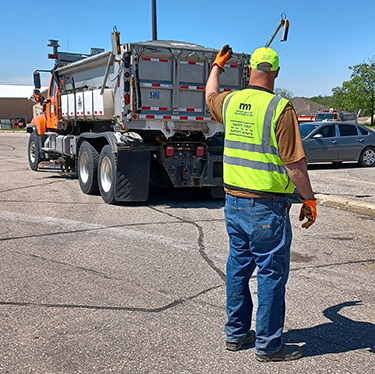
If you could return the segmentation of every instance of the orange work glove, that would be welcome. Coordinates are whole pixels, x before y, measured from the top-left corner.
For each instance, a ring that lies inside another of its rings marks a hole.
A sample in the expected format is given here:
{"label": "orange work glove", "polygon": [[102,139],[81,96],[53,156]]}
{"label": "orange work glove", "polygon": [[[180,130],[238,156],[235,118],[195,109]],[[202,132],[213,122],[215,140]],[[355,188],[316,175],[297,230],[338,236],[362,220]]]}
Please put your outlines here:
{"label": "orange work glove", "polygon": [[315,222],[317,214],[316,207],[316,200],[305,200],[307,201],[303,201],[299,217],[300,222],[301,220],[302,222],[304,218],[308,218],[306,222],[302,224],[302,227],[307,229],[308,228]]}
{"label": "orange work glove", "polygon": [[231,48],[230,48],[228,44],[221,48],[221,49],[216,56],[216,57],[212,65],[213,68],[216,64],[220,69],[220,74],[222,73],[225,63],[231,58],[233,53]]}

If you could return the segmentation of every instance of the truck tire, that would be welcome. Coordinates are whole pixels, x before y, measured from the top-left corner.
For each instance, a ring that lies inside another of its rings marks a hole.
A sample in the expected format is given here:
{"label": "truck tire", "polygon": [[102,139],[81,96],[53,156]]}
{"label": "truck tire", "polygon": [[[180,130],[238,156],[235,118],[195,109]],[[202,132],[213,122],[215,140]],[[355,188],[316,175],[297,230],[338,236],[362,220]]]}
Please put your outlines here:
{"label": "truck tire", "polygon": [[28,159],[30,168],[34,171],[37,171],[38,165],[41,160],[42,160],[40,152],[40,146],[38,136],[36,133],[31,133],[29,138],[28,145]]}
{"label": "truck tire", "polygon": [[83,193],[88,194],[97,194],[99,190],[98,187],[98,180],[97,176],[99,155],[98,151],[87,141],[83,141],[80,147],[78,157],[78,177],[81,189]]}
{"label": "truck tire", "polygon": [[116,203],[115,195],[116,191],[116,159],[109,145],[105,145],[102,150],[99,157],[98,172],[98,180],[99,190],[101,195],[103,199],[106,203],[112,204]]}

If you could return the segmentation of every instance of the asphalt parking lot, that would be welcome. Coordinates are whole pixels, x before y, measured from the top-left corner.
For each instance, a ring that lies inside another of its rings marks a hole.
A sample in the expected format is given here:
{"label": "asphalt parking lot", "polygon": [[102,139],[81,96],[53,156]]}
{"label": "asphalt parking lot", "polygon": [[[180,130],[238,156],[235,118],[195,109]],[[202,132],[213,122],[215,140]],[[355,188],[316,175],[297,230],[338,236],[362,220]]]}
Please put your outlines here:
{"label": "asphalt parking lot", "polygon": [[[304,357],[297,361],[288,363],[261,363],[255,360],[253,347],[234,352],[225,351],[223,325],[225,321],[225,266],[228,249],[222,200],[197,200],[190,191],[152,189],[148,203],[113,205],[104,204],[100,196],[85,196],[80,190],[78,180],[50,172],[32,172],[28,167],[26,149],[28,135],[24,133],[0,133],[0,248],[2,257],[0,271],[0,373],[239,373],[373,373],[375,368],[375,239],[373,207],[375,203],[375,169],[358,168],[355,164],[309,166],[310,177],[319,201],[317,222],[308,230],[301,229],[298,219],[300,204],[295,201],[291,210],[293,233],[290,276],[287,288],[287,312],[284,337],[286,341],[303,345]],[[256,299],[256,281],[253,277],[249,283]]]}

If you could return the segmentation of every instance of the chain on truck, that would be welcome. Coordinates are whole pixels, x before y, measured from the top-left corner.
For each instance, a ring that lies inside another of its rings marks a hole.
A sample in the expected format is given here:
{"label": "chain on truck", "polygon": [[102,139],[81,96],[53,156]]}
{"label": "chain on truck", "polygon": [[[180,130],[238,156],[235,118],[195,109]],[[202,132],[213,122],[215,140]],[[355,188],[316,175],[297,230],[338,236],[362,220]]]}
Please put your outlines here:
{"label": "chain on truck", "polygon": [[[53,53],[48,56],[57,62],[52,70],[46,99],[41,96],[40,70],[34,73],[34,98],[43,105],[42,113],[34,117],[27,129],[30,134],[28,149],[29,164],[32,170],[40,170],[44,168],[57,168],[62,171],[76,172],[82,192],[89,194],[100,193],[105,202],[112,203],[119,201],[147,201],[150,178],[159,186],[210,188],[213,196],[222,193],[222,173],[223,127],[211,117],[205,102],[204,93],[210,67],[218,51],[184,42],[154,40],[120,45],[119,33],[116,29],[111,33],[112,50],[106,52],[97,50],[89,56],[60,52],[58,41],[50,40],[49,46],[53,47]],[[221,91],[230,91],[244,88],[247,82],[249,54],[234,54],[225,69],[221,83]]]}

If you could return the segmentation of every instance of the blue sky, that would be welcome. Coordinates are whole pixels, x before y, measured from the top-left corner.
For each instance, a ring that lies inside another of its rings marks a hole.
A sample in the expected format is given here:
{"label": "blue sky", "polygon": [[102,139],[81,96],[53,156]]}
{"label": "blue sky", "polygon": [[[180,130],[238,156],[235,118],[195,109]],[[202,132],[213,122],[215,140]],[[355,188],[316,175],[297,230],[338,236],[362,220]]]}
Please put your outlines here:
{"label": "blue sky", "polygon": [[[367,61],[375,55],[375,2],[368,0],[349,1],[345,0],[286,0],[282,1],[228,0],[191,0],[187,1],[173,0],[157,0],[158,39],[185,41],[217,49],[228,43],[235,52],[252,53],[257,47],[264,46],[279,23],[281,13],[285,12],[290,22],[288,42],[280,43],[278,34],[271,46],[279,53],[281,70],[276,82],[276,87],[289,90],[296,96],[310,97],[320,95],[331,95],[332,87],[341,86],[343,82],[350,79],[349,67]],[[1,1],[0,10],[1,19],[0,60],[0,84],[21,84],[32,85],[32,72],[37,69],[50,69],[53,65],[52,60],[47,60],[47,55],[51,50],[47,45],[49,39],[59,39],[60,50],[81,53],[89,53],[91,47],[110,49],[110,34],[115,24],[120,33],[121,43],[152,40],[151,0],[100,1],[96,0],[67,0],[52,3],[21,0],[16,1]],[[54,3],[59,5],[53,9]]]}

